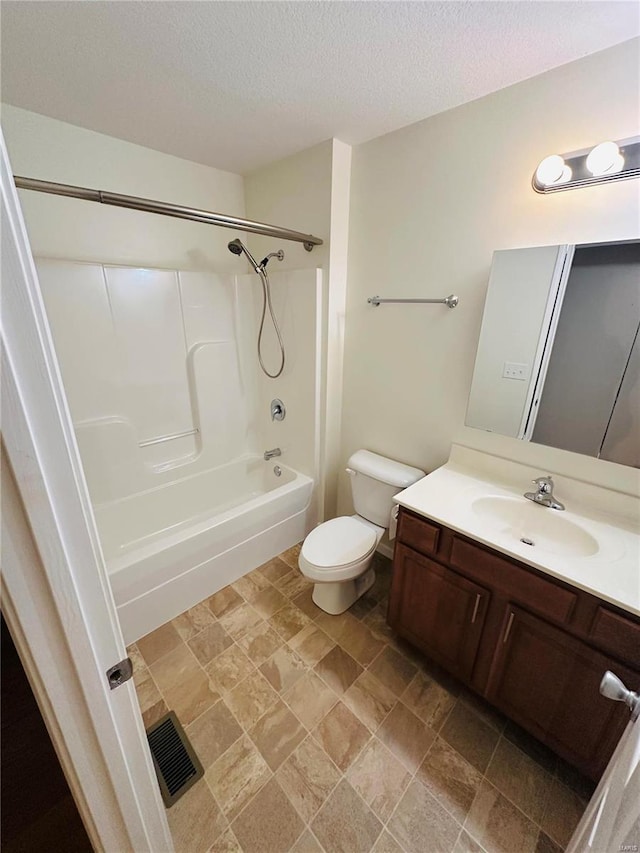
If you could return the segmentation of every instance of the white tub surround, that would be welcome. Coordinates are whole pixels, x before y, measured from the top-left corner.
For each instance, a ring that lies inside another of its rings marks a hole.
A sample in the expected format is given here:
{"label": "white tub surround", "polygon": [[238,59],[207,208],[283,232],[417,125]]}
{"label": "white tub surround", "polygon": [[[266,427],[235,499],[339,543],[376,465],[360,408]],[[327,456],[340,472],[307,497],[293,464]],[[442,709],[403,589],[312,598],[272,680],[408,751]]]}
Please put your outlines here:
{"label": "white tub surround", "polygon": [[[122,629],[128,643],[137,639],[303,539],[317,521],[318,446],[320,410],[321,274],[319,270],[272,272],[272,296],[288,354],[284,372],[277,380],[262,380],[255,351],[261,304],[258,276],[132,267],[40,259],[38,273]],[[283,422],[271,421],[270,408],[273,397],[284,400],[288,414]],[[280,447],[280,478],[263,458],[265,449]],[[271,329],[265,332],[265,358],[268,365],[278,364]]]}
{"label": "white tub surround", "polygon": [[[395,499],[401,506],[440,523],[464,535],[635,614],[640,615],[640,500],[636,497],[530,467],[454,444],[447,463],[397,495]],[[550,473],[554,476],[556,497],[567,507],[563,512],[540,506],[524,498],[524,492],[532,491],[531,480]],[[535,544],[525,544],[521,539],[530,539]]]}
{"label": "white tub surround", "polygon": [[[288,364],[277,381],[263,379],[256,356],[256,341],[261,309],[261,293],[258,276],[128,267],[42,259],[37,261],[38,274],[93,505],[140,494],[269,448],[279,446],[286,455],[285,464],[318,480],[317,453],[319,410],[322,277],[318,270],[271,272],[273,303],[286,346]],[[269,403],[274,396],[284,400],[288,414],[284,422],[272,422]],[[265,358],[268,365],[277,364],[279,356],[270,327],[265,332]]]}
{"label": "white tub surround", "polygon": [[142,493],[181,478],[218,467],[249,452],[260,451],[253,329],[254,315],[250,289],[241,288],[233,275],[116,266],[38,259],[38,274],[93,505]]}
{"label": "white tub surround", "polygon": [[275,476],[273,466],[259,457],[248,458],[163,486],[146,493],[96,506],[95,514],[125,642],[131,643],[303,539],[315,521],[310,504],[313,487],[313,479],[282,466],[280,478]]}

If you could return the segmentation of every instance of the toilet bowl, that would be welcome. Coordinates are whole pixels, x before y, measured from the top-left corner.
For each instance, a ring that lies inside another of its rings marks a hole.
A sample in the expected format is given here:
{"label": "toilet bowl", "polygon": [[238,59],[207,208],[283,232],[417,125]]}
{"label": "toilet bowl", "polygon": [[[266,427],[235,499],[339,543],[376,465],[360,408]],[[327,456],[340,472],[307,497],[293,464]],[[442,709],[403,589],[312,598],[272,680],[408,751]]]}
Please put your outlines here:
{"label": "toilet bowl", "polygon": [[376,577],[371,565],[377,547],[389,523],[394,494],[424,476],[425,472],[361,449],[350,457],[346,471],[351,475],[351,484],[356,514],[332,519],[323,523],[308,534],[301,548],[299,559],[300,572],[314,583],[312,598],[316,605],[329,614],[336,615],[345,611],[373,585]]}
{"label": "toilet bowl", "polygon": [[377,546],[385,529],[355,515],[335,518],[319,526],[308,535],[300,552],[299,565],[301,572],[314,583],[312,598],[320,608],[333,615],[342,613],[372,586],[375,580],[374,571],[368,572]]}

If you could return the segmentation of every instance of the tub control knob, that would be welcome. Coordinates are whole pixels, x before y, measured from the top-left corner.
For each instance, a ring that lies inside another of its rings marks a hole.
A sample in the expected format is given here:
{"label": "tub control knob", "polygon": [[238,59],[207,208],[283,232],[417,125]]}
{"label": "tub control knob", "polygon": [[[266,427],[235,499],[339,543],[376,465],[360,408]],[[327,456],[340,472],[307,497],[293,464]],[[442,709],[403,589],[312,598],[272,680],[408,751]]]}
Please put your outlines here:
{"label": "tub control knob", "polygon": [[286,414],[286,410],[283,401],[277,398],[276,398],[271,401],[270,408],[271,416],[272,420],[276,421],[280,421],[284,420]]}

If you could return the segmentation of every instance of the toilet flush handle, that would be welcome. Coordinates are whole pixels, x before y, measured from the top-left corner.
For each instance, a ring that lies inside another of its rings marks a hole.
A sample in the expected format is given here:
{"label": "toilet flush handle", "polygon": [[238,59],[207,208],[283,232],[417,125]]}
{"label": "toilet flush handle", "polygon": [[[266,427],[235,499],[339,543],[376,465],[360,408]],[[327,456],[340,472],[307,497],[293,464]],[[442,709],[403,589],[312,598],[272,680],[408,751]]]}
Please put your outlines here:
{"label": "toilet flush handle", "polygon": [[348,467],[345,470],[347,471],[345,472],[351,476],[355,476],[357,475],[357,471],[354,470]]}

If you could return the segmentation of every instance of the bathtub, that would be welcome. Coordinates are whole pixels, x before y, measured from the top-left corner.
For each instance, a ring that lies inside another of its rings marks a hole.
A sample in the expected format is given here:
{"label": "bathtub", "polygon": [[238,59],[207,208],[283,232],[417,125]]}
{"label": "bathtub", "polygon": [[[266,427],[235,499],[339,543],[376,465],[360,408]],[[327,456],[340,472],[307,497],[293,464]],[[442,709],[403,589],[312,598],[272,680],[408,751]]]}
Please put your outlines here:
{"label": "bathtub", "polygon": [[274,462],[267,463],[260,456],[249,456],[136,495],[95,506],[95,517],[123,634],[128,645],[301,540],[316,522],[311,507],[313,479],[284,466],[279,477],[274,474]]}

